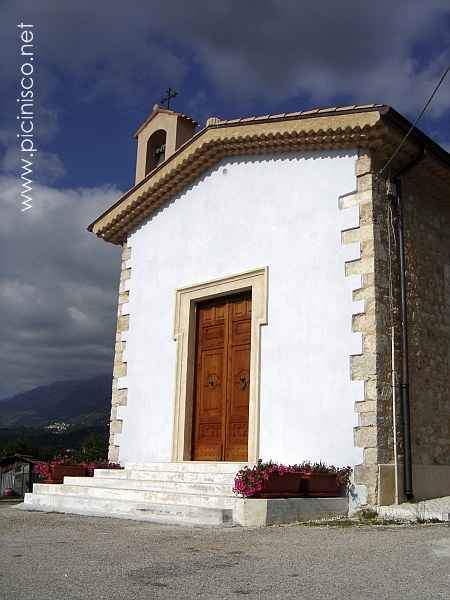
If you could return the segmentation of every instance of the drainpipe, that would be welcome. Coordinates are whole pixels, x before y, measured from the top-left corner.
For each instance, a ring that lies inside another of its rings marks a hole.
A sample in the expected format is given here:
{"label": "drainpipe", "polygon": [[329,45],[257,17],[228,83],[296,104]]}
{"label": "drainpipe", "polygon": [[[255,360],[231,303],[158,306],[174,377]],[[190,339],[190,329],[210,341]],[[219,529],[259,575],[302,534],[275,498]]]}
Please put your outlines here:
{"label": "drainpipe", "polygon": [[404,486],[404,493],[407,500],[411,500],[413,496],[412,471],[411,432],[410,423],[411,419],[409,385],[409,360],[407,314],[407,295],[404,236],[404,221],[401,178],[408,173],[422,161],[426,151],[422,148],[419,155],[393,176],[394,189],[389,191],[395,205],[397,217],[397,228],[399,255],[400,281],[400,312],[401,334],[400,338],[401,352],[401,368],[399,385],[402,416],[404,451],[404,470],[403,474]]}

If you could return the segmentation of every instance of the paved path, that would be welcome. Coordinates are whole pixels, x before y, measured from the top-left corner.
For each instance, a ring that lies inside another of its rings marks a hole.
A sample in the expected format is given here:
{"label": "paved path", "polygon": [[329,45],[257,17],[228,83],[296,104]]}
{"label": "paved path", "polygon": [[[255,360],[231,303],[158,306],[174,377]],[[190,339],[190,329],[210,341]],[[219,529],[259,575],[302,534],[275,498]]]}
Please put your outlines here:
{"label": "paved path", "polygon": [[240,599],[371,599],[450,599],[450,529],[447,525],[332,527],[274,527],[256,530],[236,528],[222,529],[185,528],[88,517],[22,512],[12,507],[2,506],[0,512],[0,600],[65,600]]}

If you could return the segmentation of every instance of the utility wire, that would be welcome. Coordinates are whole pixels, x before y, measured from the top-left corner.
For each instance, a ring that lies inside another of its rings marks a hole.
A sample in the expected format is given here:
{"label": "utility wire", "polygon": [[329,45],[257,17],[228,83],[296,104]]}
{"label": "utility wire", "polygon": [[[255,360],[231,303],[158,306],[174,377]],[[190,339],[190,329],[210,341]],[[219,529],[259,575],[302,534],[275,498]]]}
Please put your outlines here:
{"label": "utility wire", "polygon": [[405,135],[392,155],[378,173],[376,177],[380,177],[390,164],[397,155],[411,133],[413,131],[425,112],[432,101],[439,88],[450,70],[450,63],[436,85],[432,93],[425,104],[423,108]]}

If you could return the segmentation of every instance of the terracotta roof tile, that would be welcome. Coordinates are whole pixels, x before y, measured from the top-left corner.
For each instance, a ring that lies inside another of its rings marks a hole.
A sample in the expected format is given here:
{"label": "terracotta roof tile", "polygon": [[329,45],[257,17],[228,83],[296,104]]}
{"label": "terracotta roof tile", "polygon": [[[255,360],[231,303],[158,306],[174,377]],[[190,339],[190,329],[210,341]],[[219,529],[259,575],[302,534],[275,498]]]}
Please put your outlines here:
{"label": "terracotta roof tile", "polygon": [[373,108],[382,105],[372,104],[374,103],[370,104],[356,105],[355,109],[356,108],[361,109]]}
{"label": "terracotta roof tile", "polygon": [[305,111],[301,111],[300,114],[301,115],[315,114],[319,112],[319,109],[315,108],[316,109],[312,109]]}
{"label": "terracotta roof tile", "polygon": [[273,119],[291,118],[293,117],[328,113],[330,114],[356,110],[371,109],[384,106],[383,104],[373,104],[350,105],[344,106],[338,106],[319,108],[315,108],[301,111],[297,111],[286,113],[270,114],[230,119],[220,119],[217,124],[224,125],[229,124],[244,123],[252,121],[268,120]]}

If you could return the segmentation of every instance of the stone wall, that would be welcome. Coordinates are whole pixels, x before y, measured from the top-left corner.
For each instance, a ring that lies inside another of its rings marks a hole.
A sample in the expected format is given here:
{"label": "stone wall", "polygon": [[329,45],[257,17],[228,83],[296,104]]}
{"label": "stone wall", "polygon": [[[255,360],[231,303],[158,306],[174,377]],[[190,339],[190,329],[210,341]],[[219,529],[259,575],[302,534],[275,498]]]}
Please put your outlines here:
{"label": "stone wall", "polygon": [[449,359],[450,337],[450,294],[449,283],[450,247],[450,190],[439,189],[439,182],[428,181],[423,168],[418,167],[406,180],[403,187],[408,303],[412,445],[413,464],[450,466],[450,370]]}
{"label": "stone wall", "polygon": [[[400,364],[399,343],[400,339],[399,314],[399,270],[397,236],[395,232],[395,214],[387,195],[385,182],[374,177],[373,182],[374,237],[375,257],[375,284],[377,339],[377,423],[378,429],[377,442],[378,464],[394,463],[393,405],[392,342],[394,346],[395,385],[398,385],[398,376]],[[397,393],[396,403],[397,407],[396,416],[397,432],[401,434],[400,427],[399,397]],[[402,453],[401,439],[397,438],[397,451]]]}
{"label": "stone wall", "polygon": [[[413,491],[419,496],[426,496],[434,486],[429,476],[447,478],[450,492],[450,232],[450,204],[445,202],[446,192],[427,180],[426,169],[422,166],[403,179],[403,191],[409,343],[411,423],[413,474]],[[380,162],[366,157],[359,160],[357,165],[358,193],[360,200],[360,228],[350,235],[361,242],[361,258],[368,266],[369,256],[373,256],[373,272],[363,273],[361,289],[354,292],[355,299],[365,300],[365,313],[353,316],[353,328],[363,333],[363,355],[353,358],[352,377],[365,380],[365,398],[355,406],[360,420],[355,432],[355,444],[364,449],[364,461],[355,470],[355,483],[367,486],[368,504],[375,504],[380,497],[393,499],[393,492],[385,493],[388,479],[391,487],[394,477],[384,466],[394,464],[394,453],[391,345],[394,331],[394,356],[396,385],[400,380],[401,357],[399,344],[401,332],[399,314],[399,271],[397,236],[394,230],[384,181],[375,178]],[[399,393],[396,387],[396,416],[400,501],[402,497],[403,459],[403,440]],[[447,467],[437,474],[436,465]],[[428,465],[428,473],[422,469]],[[388,478],[383,482],[384,472]]]}
{"label": "stone wall", "polygon": [[128,289],[131,272],[129,265],[131,250],[125,242],[122,252],[121,272],[119,286],[116,335],[112,390],[112,400],[110,426],[110,433],[108,457],[110,462],[118,463],[119,459],[119,436],[122,431],[122,426],[123,422],[120,413],[120,407],[127,405],[127,388],[122,385],[122,378],[127,376],[127,364],[125,359],[126,333],[129,327],[129,315],[128,311],[129,295],[129,289]]}

